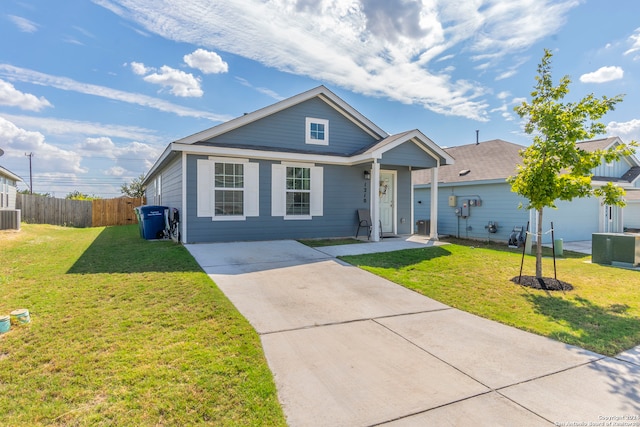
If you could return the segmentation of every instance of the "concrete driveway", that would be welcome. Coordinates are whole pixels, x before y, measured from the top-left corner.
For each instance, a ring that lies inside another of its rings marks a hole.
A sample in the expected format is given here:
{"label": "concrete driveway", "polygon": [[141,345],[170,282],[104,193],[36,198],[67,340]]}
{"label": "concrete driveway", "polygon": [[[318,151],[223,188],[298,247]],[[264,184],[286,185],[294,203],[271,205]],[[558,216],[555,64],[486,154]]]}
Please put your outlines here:
{"label": "concrete driveway", "polygon": [[[421,426],[428,425],[473,426],[602,425],[615,420],[640,424],[640,349],[636,348],[615,358],[609,358],[477,317],[449,307],[338,260],[332,255],[335,248],[312,249],[294,241],[275,241],[185,245],[200,265],[260,334],[266,358],[274,376],[281,403],[290,426]],[[374,243],[357,245],[369,252]]]}

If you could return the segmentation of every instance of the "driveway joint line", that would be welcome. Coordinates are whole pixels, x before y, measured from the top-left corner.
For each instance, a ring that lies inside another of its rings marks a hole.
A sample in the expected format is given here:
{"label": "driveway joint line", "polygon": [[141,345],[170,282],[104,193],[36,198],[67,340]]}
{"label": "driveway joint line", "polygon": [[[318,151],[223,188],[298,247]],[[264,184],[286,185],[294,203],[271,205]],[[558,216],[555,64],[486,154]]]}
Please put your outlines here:
{"label": "driveway joint line", "polygon": [[487,391],[470,396],[465,397],[457,400],[442,404],[423,410],[421,410],[404,415],[391,419],[369,425],[368,427],[374,427],[383,426],[386,424],[404,419],[411,417],[429,412],[434,410],[452,405],[461,402],[479,397],[485,395],[492,393],[495,390],[487,390]]}
{"label": "driveway joint line", "polygon": [[332,322],[302,326],[278,330],[261,332],[257,331],[259,335],[267,335],[279,333],[288,332],[311,329],[319,327],[334,326],[359,322],[372,321],[378,324],[377,319],[385,319],[398,317],[419,314],[424,314],[432,312],[437,312],[451,310],[451,307],[446,307],[430,310],[423,310],[412,312],[386,315],[374,317],[368,317]]}
{"label": "driveway joint line", "polygon": [[465,376],[476,382],[490,390],[494,390],[493,388],[485,384],[481,381],[475,378],[466,372],[462,371],[461,369],[449,362],[443,359],[432,353],[425,348],[412,341],[400,333],[381,323],[374,319],[371,319],[375,322],[384,328],[406,341],[411,345],[426,353],[447,365],[459,372]]}

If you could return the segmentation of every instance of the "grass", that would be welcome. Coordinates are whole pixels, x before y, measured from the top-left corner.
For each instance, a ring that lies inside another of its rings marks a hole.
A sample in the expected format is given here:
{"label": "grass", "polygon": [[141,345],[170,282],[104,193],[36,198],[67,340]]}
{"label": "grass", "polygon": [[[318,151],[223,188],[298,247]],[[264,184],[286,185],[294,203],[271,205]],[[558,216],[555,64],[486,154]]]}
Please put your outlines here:
{"label": "grass", "polygon": [[298,241],[306,246],[313,247],[320,247],[329,246],[346,245],[353,244],[366,243],[366,241],[360,240],[353,238],[337,238],[333,239],[303,239]]}
{"label": "grass", "polygon": [[258,335],[196,263],[185,248],[170,241],[145,241],[139,237],[138,226],[75,229],[43,225],[23,224],[21,232],[0,231],[0,315],[18,308],[28,308],[32,320],[30,324],[12,327],[8,333],[0,335],[0,424],[33,426],[126,425],[146,426],[203,425],[286,425],[272,377],[265,360]]}
{"label": "grass", "polygon": [[[455,241],[449,245],[376,254],[341,257],[343,260],[453,307],[499,322],[610,356],[640,344],[640,272],[589,263],[591,256],[564,251],[564,257],[557,259],[557,279],[573,284],[574,290],[547,292],[517,285],[510,279],[519,276],[522,252],[502,245],[473,242]],[[535,275],[535,257],[526,255],[522,275]],[[545,276],[554,277],[553,259],[545,256],[543,271]]]}

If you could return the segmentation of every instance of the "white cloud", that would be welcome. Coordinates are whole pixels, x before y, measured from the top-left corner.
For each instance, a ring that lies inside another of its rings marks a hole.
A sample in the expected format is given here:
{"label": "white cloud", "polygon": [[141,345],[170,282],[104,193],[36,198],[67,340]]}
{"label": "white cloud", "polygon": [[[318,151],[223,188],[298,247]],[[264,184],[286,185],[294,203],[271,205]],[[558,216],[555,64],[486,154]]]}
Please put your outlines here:
{"label": "white cloud", "polygon": [[504,72],[498,75],[495,79],[497,81],[509,78],[517,74],[517,71],[513,69]]}
{"label": "white cloud", "polygon": [[[638,52],[640,51],[640,28],[637,28],[634,32],[629,38],[630,44],[631,42],[631,46],[626,52],[625,50],[624,55],[627,55]],[[640,56],[635,56],[634,59],[638,59]]]}
{"label": "white cloud", "polygon": [[160,85],[169,88],[170,93],[176,96],[185,97],[201,97],[203,92],[200,86],[200,80],[191,74],[163,65],[159,71],[145,76],[143,79],[147,82]]}
{"label": "white cloud", "polygon": [[125,175],[128,171],[126,169],[119,166],[115,166],[110,168],[105,171],[105,175],[112,176],[120,177]]}
{"label": "white cloud", "polygon": [[636,141],[640,141],[640,119],[635,119],[625,122],[618,122],[614,121],[610,122],[607,126],[607,134],[614,136],[618,136],[623,139],[624,142],[629,142],[632,140]]}
{"label": "white cloud", "polygon": [[144,29],[171,40],[222,50],[257,61],[269,67],[328,83],[369,96],[385,97],[405,103],[417,104],[438,113],[486,121],[488,104],[484,98],[489,90],[475,81],[453,79],[449,70],[433,70],[430,64],[463,50],[466,55],[456,55],[458,59],[474,62],[481,58],[487,63],[494,64],[509,54],[520,52],[559,30],[565,21],[568,11],[579,4],[580,0],[497,0],[458,2],[439,0],[426,1],[342,0],[303,1],[277,0],[266,2],[258,0],[235,0],[231,2],[211,2],[207,0],[193,0],[187,3],[155,0],[93,0],[119,15],[134,22]]}
{"label": "white cloud", "polygon": [[602,83],[620,79],[623,78],[624,72],[622,68],[617,66],[605,66],[607,67],[602,67],[595,71],[590,73],[584,74],[580,77],[580,81],[584,83]]}
{"label": "white cloud", "polygon": [[212,52],[202,49],[197,49],[197,50],[183,57],[184,62],[191,67],[199,70],[206,74],[215,74],[228,72],[228,65],[216,52]]}
{"label": "white cloud", "polygon": [[68,136],[83,135],[108,136],[114,138],[133,140],[142,140],[153,144],[164,145],[166,138],[162,138],[156,135],[155,130],[146,129],[136,126],[127,126],[78,121],[67,120],[55,118],[1,114],[4,118],[12,122],[18,126],[31,129],[37,129],[48,135],[61,135]]}
{"label": "white cloud", "polygon": [[130,65],[133,72],[137,75],[144,75],[148,73],[149,71],[145,66],[143,63],[137,62],[131,62]]}
{"label": "white cloud", "polygon": [[235,77],[235,78],[238,82],[244,86],[251,88],[257,91],[258,92],[268,96],[274,99],[279,101],[284,99],[285,98],[278,94],[274,91],[270,89],[262,87],[256,87],[250,83],[250,82],[243,78],[239,77]]}
{"label": "white cloud", "polygon": [[5,149],[5,154],[9,156],[23,156],[25,152],[32,152],[40,160],[49,164],[55,164],[58,171],[69,173],[86,173],[87,169],[81,167],[81,156],[74,151],[62,149],[46,142],[44,135],[39,132],[30,131],[20,128],[13,123],[0,116],[0,138],[7,149]]}
{"label": "white cloud", "polygon": [[227,115],[220,115],[204,111],[196,110],[182,106],[160,99],[141,94],[122,91],[102,86],[78,82],[72,79],[41,73],[36,71],[13,66],[8,64],[0,64],[0,74],[8,77],[14,80],[45,86],[54,87],[61,90],[65,90],[102,97],[123,102],[139,105],[180,116],[202,118],[217,122],[223,122],[233,118]]}
{"label": "white cloud", "polygon": [[28,33],[33,33],[38,31],[38,25],[35,23],[25,18],[13,15],[9,15],[9,19],[17,26],[20,31]]}
{"label": "white cloud", "polygon": [[3,105],[21,108],[21,109],[31,111],[39,111],[46,107],[52,107],[52,104],[48,100],[43,97],[38,98],[34,95],[21,92],[18,90],[10,83],[0,79],[0,105]]}
{"label": "white cloud", "polygon": [[115,144],[110,137],[104,137],[87,138],[78,147],[78,151],[83,154],[95,157],[95,156],[104,157],[114,160],[120,161],[129,160],[144,161],[146,167],[150,167],[151,163],[160,155],[162,149],[146,144],[135,141],[124,144]]}

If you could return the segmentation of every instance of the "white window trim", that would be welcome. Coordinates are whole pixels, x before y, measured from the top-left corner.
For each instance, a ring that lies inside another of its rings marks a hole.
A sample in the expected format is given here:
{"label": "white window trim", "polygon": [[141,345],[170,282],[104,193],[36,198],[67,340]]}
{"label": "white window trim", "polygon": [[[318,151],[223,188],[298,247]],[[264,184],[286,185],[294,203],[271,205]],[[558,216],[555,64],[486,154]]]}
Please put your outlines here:
{"label": "white window trim", "polygon": [[[250,163],[249,159],[225,157],[213,157],[211,156],[206,159],[197,159],[197,217],[211,217],[212,221],[244,221],[248,217],[252,217],[259,216],[259,163]],[[215,163],[243,164],[244,166],[243,208],[244,215],[215,215]]]}
{"label": "white window trim", "polygon": [[[323,168],[309,163],[298,163],[282,162],[281,164],[272,164],[272,216],[283,217],[284,220],[311,220],[315,216],[323,216],[323,199],[324,195],[323,182]],[[311,176],[310,203],[310,215],[286,215],[286,167],[294,167],[309,168]]]}
{"label": "white window trim", "polygon": [[[305,121],[305,143],[313,145],[329,145],[329,120],[316,118],[307,117]],[[325,139],[321,140],[311,138],[311,125],[312,123],[324,125],[324,133]]]}
{"label": "white window trim", "polygon": [[158,175],[155,179],[155,194],[154,199],[156,204],[159,205],[162,203],[162,175]]}

